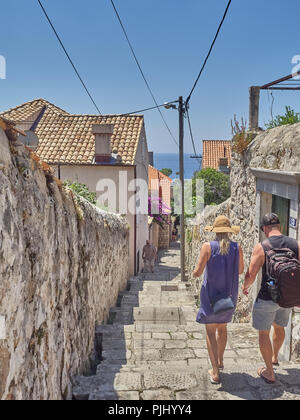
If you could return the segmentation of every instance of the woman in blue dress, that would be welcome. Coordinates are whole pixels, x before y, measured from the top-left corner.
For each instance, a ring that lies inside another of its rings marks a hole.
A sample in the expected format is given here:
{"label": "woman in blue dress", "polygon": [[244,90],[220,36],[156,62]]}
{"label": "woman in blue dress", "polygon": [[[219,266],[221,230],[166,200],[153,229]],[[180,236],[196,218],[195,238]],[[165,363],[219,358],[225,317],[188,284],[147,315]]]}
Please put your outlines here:
{"label": "woman in blue dress", "polygon": [[[239,233],[240,229],[238,226],[232,226],[228,218],[224,216],[220,216],[216,218],[213,226],[206,226],[205,231],[217,233],[214,241],[206,243],[202,246],[197,267],[193,273],[193,277],[200,277],[205,270],[204,278],[200,295],[200,308],[197,317],[197,322],[206,325],[206,338],[208,351],[212,366],[212,368],[209,372],[211,382],[216,384],[220,383],[220,379],[219,372],[224,368],[223,361],[224,354],[227,343],[227,323],[231,322],[237,304],[239,285],[239,275],[243,273],[244,269],[244,261],[242,248],[236,242],[232,242],[229,235]],[[235,308],[219,313],[215,313],[213,307],[215,302],[230,297]]]}

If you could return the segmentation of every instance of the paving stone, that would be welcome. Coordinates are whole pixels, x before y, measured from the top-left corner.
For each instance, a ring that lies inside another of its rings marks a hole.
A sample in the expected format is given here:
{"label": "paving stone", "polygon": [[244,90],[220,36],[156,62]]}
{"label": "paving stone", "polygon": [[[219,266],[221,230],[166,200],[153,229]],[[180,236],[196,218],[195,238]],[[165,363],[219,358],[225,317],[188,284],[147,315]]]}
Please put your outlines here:
{"label": "paving stone", "polygon": [[160,352],[160,350],[150,349],[136,349],[133,356],[135,361],[157,361],[162,360]]}
{"label": "paving stone", "polygon": [[117,394],[114,392],[109,392],[105,391],[101,392],[98,391],[91,394],[90,393],[89,399],[90,401],[105,400],[117,400],[119,399]]}
{"label": "paving stone", "polygon": [[117,392],[118,398],[120,400],[139,400],[139,392],[135,391],[121,391]]}
{"label": "paving stone", "polygon": [[208,353],[207,349],[194,349],[194,352],[197,358],[207,358],[208,354]]}
{"label": "paving stone", "polygon": [[176,332],[177,330],[177,325],[171,324],[170,325],[166,324],[147,324],[143,325],[141,324],[137,324],[136,327],[136,331],[139,332],[154,332],[152,333],[159,332],[167,332],[165,333],[172,332]]}
{"label": "paving stone", "polygon": [[180,360],[194,358],[195,356],[193,351],[189,349],[162,349],[161,352],[161,359],[164,360]]}
{"label": "paving stone", "polygon": [[167,321],[171,321],[174,323],[179,323],[179,309],[176,307],[166,307],[168,308],[160,307],[143,307],[141,308],[134,308],[134,318],[135,322],[149,321],[153,321],[153,323],[157,323],[160,320],[162,324]]}
{"label": "paving stone", "polygon": [[192,348],[201,349],[205,348],[206,350],[206,344],[204,340],[193,339],[189,339],[188,341],[187,339],[187,347]]}
{"label": "paving stone", "polygon": [[132,354],[130,350],[105,350],[102,352],[102,356],[103,360],[128,360],[130,359]]}
{"label": "paving stone", "polygon": [[114,381],[114,389],[117,391],[132,391],[136,390],[137,391],[142,389],[142,383],[141,374],[137,373],[118,373]]}
{"label": "paving stone", "polygon": [[224,400],[224,398],[221,392],[216,392],[218,391],[212,392],[198,391],[183,391],[181,392],[177,392],[176,395],[176,400],[184,400],[182,401],[189,400],[197,400],[201,401],[206,400]]}
{"label": "paving stone", "polygon": [[205,366],[205,367],[209,365],[210,363],[209,359],[204,357],[203,358],[195,359],[188,359],[188,366],[196,367],[201,368]]}
{"label": "paving stone", "polygon": [[175,399],[175,395],[174,392],[173,392],[168,389],[161,388],[157,390],[147,390],[142,392],[141,395],[141,399],[144,400],[151,400],[155,401],[166,400],[173,400]]}
{"label": "paving stone", "polygon": [[119,349],[119,350],[123,349],[126,354],[126,347],[127,349],[129,344],[130,346],[130,340],[114,339],[104,339],[102,343],[102,349],[105,350],[110,350],[108,349],[114,350]]}
{"label": "paving stone", "polygon": [[185,340],[167,340],[165,343],[165,348],[168,349],[183,349],[187,347],[187,344]]}
{"label": "paving stone", "polygon": [[144,379],[145,389],[166,388],[173,390],[179,390],[191,388],[197,386],[198,383],[196,377],[192,374],[163,372],[159,373],[154,372],[144,373]]}
{"label": "paving stone", "polygon": [[160,349],[164,347],[164,341],[162,340],[156,340],[152,339],[148,340],[142,339],[134,339],[133,342],[133,348],[136,349],[145,348]]}
{"label": "paving stone", "polygon": [[[170,340],[173,333],[152,333],[152,338],[155,339]],[[175,332],[174,334],[176,334]]]}
{"label": "paving stone", "polygon": [[168,366],[172,368],[178,368],[176,369],[186,368],[188,365],[188,361],[186,360],[179,360],[175,361],[167,361],[165,362],[166,366]]}
{"label": "paving stone", "polygon": [[188,337],[187,333],[183,332],[177,332],[175,333],[171,333],[171,338],[175,340],[187,340],[188,338]]}

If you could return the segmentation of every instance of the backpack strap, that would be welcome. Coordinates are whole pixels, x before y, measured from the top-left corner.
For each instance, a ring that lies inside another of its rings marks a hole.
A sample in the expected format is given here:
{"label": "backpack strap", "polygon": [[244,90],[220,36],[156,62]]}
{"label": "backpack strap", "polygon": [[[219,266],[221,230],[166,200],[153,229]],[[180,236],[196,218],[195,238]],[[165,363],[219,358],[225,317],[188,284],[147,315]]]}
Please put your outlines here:
{"label": "backpack strap", "polygon": [[265,253],[265,260],[266,270],[266,274],[268,278],[270,277],[269,262],[269,260],[267,254],[268,251],[272,251],[273,249],[273,247],[269,239],[265,239],[261,244]]}
{"label": "backpack strap", "polygon": [[263,248],[265,252],[265,253],[269,251],[273,250],[273,247],[269,239],[264,240],[261,244],[261,245]]}

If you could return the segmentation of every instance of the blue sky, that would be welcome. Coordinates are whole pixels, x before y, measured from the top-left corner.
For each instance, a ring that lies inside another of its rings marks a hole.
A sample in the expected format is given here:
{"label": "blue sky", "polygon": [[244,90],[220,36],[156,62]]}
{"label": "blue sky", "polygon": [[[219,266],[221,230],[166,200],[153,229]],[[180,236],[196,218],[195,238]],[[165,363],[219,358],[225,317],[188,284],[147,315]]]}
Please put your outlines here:
{"label": "blue sky", "polygon": [[[293,56],[300,55],[299,32],[300,0],[233,0],[229,13],[206,69],[191,99],[190,115],[198,151],[201,151],[201,139],[231,139],[230,121],[235,116],[248,118],[248,88],[252,85],[261,85],[291,73],[293,66],[291,62]],[[177,99],[181,95],[186,98],[200,69],[225,8],[228,0],[114,0],[140,62],[158,103]],[[109,0],[43,0],[44,5],[73,60],[102,112],[106,114],[125,113],[153,106],[153,102],[139,73]],[[0,109],[4,110],[35,98],[43,97],[69,112],[96,114],[93,105],[78,80],[48,24],[36,0],[11,0],[1,5],[0,54],[5,57],[7,66],[6,79],[0,81]],[[158,113],[155,109],[144,114],[149,148],[157,152],[178,152]],[[299,111],[300,92],[274,92],[274,115],[282,113],[286,104]],[[270,109],[271,99],[266,92],[262,92],[260,126],[271,118]],[[164,115],[174,135],[178,135],[178,114],[173,110],[163,110]],[[191,144],[186,125],[185,151],[192,152]]]}

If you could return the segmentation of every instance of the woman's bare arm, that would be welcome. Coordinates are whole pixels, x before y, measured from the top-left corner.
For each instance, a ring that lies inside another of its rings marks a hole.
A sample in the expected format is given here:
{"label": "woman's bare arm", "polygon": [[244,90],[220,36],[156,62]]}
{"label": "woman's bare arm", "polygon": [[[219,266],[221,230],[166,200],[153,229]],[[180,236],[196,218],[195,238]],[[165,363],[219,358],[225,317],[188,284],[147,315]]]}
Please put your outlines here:
{"label": "woman's bare arm", "polygon": [[245,266],[244,265],[244,256],[243,251],[240,245],[239,247],[239,273],[240,275],[243,274]]}
{"label": "woman's bare arm", "polygon": [[211,250],[210,243],[205,243],[202,247],[200,253],[200,255],[197,267],[194,271],[193,274],[194,277],[199,277],[202,275],[208,261],[209,261],[211,254]]}

